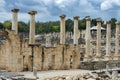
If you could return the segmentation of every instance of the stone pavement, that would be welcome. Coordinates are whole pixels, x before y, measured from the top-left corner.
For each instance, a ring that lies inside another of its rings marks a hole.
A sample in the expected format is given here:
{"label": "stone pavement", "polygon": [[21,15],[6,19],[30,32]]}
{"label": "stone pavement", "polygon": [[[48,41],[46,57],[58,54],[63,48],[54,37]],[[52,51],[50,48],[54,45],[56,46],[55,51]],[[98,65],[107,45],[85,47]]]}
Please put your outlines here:
{"label": "stone pavement", "polygon": [[[83,75],[90,72],[91,71],[85,70],[76,69],[72,70],[53,70],[45,71],[41,71],[37,72],[37,77],[40,79],[38,80],[42,80],[46,78],[49,78],[57,76],[64,76],[69,75],[74,76],[79,75]],[[20,73],[25,75],[25,77],[30,77],[28,78],[32,77],[30,78],[34,77],[32,72],[22,72]]]}

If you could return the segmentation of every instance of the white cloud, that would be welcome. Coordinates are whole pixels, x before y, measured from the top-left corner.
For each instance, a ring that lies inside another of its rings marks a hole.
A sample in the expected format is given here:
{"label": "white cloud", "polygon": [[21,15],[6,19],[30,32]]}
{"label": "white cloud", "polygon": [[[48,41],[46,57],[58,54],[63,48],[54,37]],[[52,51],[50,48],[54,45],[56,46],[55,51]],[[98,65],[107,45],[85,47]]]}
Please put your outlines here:
{"label": "white cloud", "polygon": [[11,13],[5,12],[0,12],[0,22],[3,22],[7,20],[11,20],[12,16],[11,18]]}
{"label": "white cloud", "polygon": [[50,5],[55,2],[53,1],[55,0],[32,0],[39,3],[43,2],[45,5]]}
{"label": "white cloud", "polygon": [[23,21],[28,22],[30,19],[30,15],[26,13],[18,13],[18,21]]}
{"label": "white cloud", "polygon": [[120,6],[120,0],[106,0],[102,2],[101,5],[101,10],[107,10],[114,7],[116,4],[116,6]]}
{"label": "white cloud", "polygon": [[75,3],[76,0],[55,0],[55,4],[60,8],[62,9],[68,6],[70,6]]}
{"label": "white cloud", "polygon": [[100,3],[106,0],[87,0],[87,1],[96,3]]}
{"label": "white cloud", "polygon": [[51,5],[54,5],[62,9],[68,6],[72,6],[70,5],[72,4],[76,1],[78,0],[40,0],[42,1],[38,0],[33,0],[40,3],[41,3],[41,1],[47,6],[51,7]]}
{"label": "white cloud", "polygon": [[[45,21],[50,20],[54,20],[59,19],[59,15],[62,14],[66,14],[67,16],[67,18],[72,18],[72,17],[77,15],[83,18],[86,16],[91,16],[91,18],[102,17],[104,19],[108,19],[112,17],[113,17],[117,18],[119,15],[120,11],[118,12],[117,12],[119,9],[120,4],[120,0],[30,0],[32,1],[26,0],[0,0],[0,21],[7,20],[11,20],[11,16],[10,18],[11,13],[11,9],[14,8],[19,8],[20,10],[20,12],[18,14],[18,20],[21,21],[25,21],[25,22],[29,21],[30,16],[26,13],[29,12],[31,10],[35,10],[39,13],[36,14],[36,20],[43,20]],[[8,12],[10,13],[7,13]]]}
{"label": "white cloud", "polygon": [[5,2],[4,0],[0,0],[0,6],[4,6]]}
{"label": "white cloud", "polygon": [[92,12],[93,13],[97,11],[95,8],[95,6],[94,6],[89,2],[86,0],[79,0],[79,5],[77,9],[76,10],[79,8],[80,10],[78,11],[82,12],[91,13]]}

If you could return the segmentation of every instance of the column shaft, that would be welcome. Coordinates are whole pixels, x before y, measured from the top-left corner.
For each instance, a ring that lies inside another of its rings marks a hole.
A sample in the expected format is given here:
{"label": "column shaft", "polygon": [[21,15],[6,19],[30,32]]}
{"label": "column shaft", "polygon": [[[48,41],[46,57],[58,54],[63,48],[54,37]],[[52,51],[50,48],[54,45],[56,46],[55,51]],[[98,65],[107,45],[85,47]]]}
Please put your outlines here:
{"label": "column shaft", "polygon": [[90,56],[91,54],[91,53],[90,40],[91,40],[90,29],[91,24],[90,20],[92,20],[90,18],[86,18],[86,36],[85,34],[86,38],[86,56]]}
{"label": "column shaft", "polygon": [[110,56],[111,54],[110,47],[111,49],[111,24],[109,20],[107,23],[107,28],[106,41],[106,56]]}
{"label": "column shaft", "polygon": [[74,44],[78,45],[78,35],[77,37],[78,33],[78,22],[79,16],[75,16],[74,19]]}
{"label": "column shaft", "polygon": [[16,31],[15,32],[15,34],[18,34],[18,19],[17,14],[19,10],[20,9],[12,9],[14,10],[10,10],[13,12],[12,17],[12,30]]}
{"label": "column shaft", "polygon": [[116,22],[116,28],[115,41],[115,53],[116,57],[118,54],[120,57],[119,52],[119,34],[120,26],[120,22]]}
{"label": "column shaft", "polygon": [[29,44],[34,44],[35,42],[35,14],[38,12],[34,11],[30,11],[32,12],[29,12],[30,16],[30,26],[29,39]]}
{"label": "column shaft", "polygon": [[101,56],[101,21],[102,21],[99,17],[97,20],[97,43],[96,56],[99,56],[97,57]]}
{"label": "column shaft", "polygon": [[61,18],[60,23],[60,44],[65,44],[65,15],[61,15],[60,18]]}

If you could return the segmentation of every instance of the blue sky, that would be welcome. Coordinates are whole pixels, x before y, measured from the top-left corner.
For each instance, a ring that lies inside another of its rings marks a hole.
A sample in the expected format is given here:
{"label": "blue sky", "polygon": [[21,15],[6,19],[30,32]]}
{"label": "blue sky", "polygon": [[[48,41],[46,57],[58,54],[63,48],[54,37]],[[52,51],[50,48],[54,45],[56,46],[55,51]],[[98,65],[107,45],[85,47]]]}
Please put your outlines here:
{"label": "blue sky", "polygon": [[25,22],[29,21],[30,17],[27,13],[32,10],[36,10],[38,12],[36,16],[36,21],[42,21],[40,22],[48,21],[59,20],[59,15],[62,14],[66,14],[66,18],[70,18],[73,19],[73,16],[80,16],[80,19],[84,18],[86,16],[90,16],[92,18],[96,18],[100,17],[104,20],[110,20],[112,18],[117,18],[115,19],[120,20],[120,0],[0,0],[0,22],[2,22],[6,20],[11,20],[12,18],[12,14],[11,9],[16,8],[20,9],[19,13],[18,14],[18,20],[21,21],[25,21]]}

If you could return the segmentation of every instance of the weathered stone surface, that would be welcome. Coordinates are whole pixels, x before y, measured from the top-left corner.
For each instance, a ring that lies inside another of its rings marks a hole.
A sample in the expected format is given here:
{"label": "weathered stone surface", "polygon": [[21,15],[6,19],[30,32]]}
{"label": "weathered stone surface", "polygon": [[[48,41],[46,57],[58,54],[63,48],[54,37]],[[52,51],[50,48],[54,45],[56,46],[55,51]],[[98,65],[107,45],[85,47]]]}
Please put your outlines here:
{"label": "weathered stone surface", "polygon": [[17,18],[17,14],[19,10],[20,9],[12,9],[14,10],[10,10],[13,12],[12,17],[12,30],[14,30],[14,33],[17,34],[18,34],[18,24],[17,20],[18,16]]}
{"label": "weathered stone surface", "polygon": [[41,68],[42,64],[42,48],[39,44],[38,46],[35,46],[34,49],[34,58],[33,63],[34,61],[34,68],[35,66],[37,70],[42,70],[42,66]]}
{"label": "weathered stone surface", "polygon": [[15,32],[11,31],[7,31],[8,33],[7,39],[6,39],[5,43],[1,46],[0,50],[0,54],[1,62],[0,60],[1,63],[0,68],[3,68],[8,70],[9,71],[22,71],[23,68],[22,65],[23,64],[22,61],[23,63],[22,59],[23,61],[20,49],[20,40],[18,36],[13,33]]}
{"label": "weathered stone surface", "polygon": [[65,44],[65,35],[66,37],[65,32],[65,19],[66,15],[62,14],[64,15],[60,15],[60,44]]}
{"label": "weathered stone surface", "polygon": [[25,80],[36,80],[36,77],[25,77]]}
{"label": "weathered stone surface", "polygon": [[[67,44],[60,45],[56,45],[56,47],[44,47],[39,44],[37,44],[29,45],[29,41],[27,40],[23,40],[21,41],[19,37],[16,35],[15,35],[13,31],[7,31],[8,33],[7,39],[6,40],[2,46],[0,48],[0,59],[1,65],[0,63],[0,68],[3,68],[9,71],[20,71],[27,70],[32,71],[32,67],[36,67],[38,71],[39,70],[49,70],[54,69],[52,70],[65,69],[75,69],[79,68],[80,62],[79,64],[80,56],[80,46],[78,45],[65,45]],[[70,62],[71,60],[71,64]]]}

